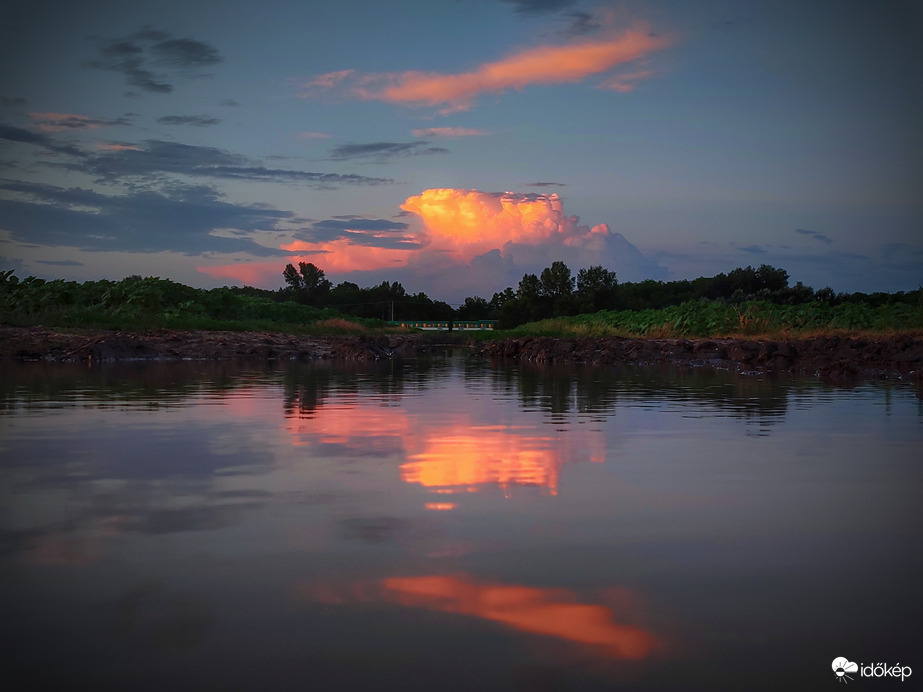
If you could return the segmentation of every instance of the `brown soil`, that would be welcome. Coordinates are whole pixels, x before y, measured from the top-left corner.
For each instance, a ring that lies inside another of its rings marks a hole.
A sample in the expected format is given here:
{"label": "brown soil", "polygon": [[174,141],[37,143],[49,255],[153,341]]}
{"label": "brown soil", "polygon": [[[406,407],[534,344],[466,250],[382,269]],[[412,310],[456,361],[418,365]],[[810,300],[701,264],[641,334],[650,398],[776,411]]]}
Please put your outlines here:
{"label": "brown soil", "polygon": [[[784,371],[798,375],[811,375],[833,380],[897,377],[923,384],[923,337],[907,335],[883,336],[871,338],[824,336],[778,341],[751,339],[695,339],[573,338],[527,337],[469,344],[471,354],[492,359],[508,359],[539,363],[577,363],[598,365],[668,363],[724,368],[744,372]],[[305,360],[328,359],[373,360],[400,355],[413,356],[440,350],[445,343],[465,344],[462,334],[318,337],[271,333],[157,330],[138,332],[91,330],[62,332],[41,327],[0,327],[0,358],[65,362],[94,362],[125,360],[208,360],[254,358],[266,360]]]}
{"label": "brown soil", "polygon": [[857,338],[834,335],[776,341],[757,339],[681,339],[595,338],[523,338],[489,343],[480,350],[481,355],[494,358],[512,358],[541,363],[581,363],[605,365],[624,363],[643,364],[669,362],[694,366],[708,366],[746,372],[786,371],[792,374],[817,376],[833,380],[897,377],[923,383],[923,337],[906,335]]}

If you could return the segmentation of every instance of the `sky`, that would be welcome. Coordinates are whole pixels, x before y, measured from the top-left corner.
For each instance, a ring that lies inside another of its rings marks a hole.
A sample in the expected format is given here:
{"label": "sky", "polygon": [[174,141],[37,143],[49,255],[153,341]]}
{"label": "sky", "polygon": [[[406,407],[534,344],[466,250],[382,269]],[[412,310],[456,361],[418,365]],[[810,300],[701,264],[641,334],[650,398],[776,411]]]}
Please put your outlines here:
{"label": "sky", "polygon": [[0,271],[79,281],[153,275],[204,288],[228,284],[280,288],[286,263],[313,262],[336,284],[347,280],[365,287],[389,281],[453,304],[475,295],[487,298],[560,259],[573,271],[602,264],[621,281],[693,279],[760,263],[787,269],[793,282],[853,292],[915,290],[923,281],[923,3],[918,0],[735,0],[588,2],[581,0],[307,0],[177,0],[63,3],[38,0],[4,6],[0,23]]}

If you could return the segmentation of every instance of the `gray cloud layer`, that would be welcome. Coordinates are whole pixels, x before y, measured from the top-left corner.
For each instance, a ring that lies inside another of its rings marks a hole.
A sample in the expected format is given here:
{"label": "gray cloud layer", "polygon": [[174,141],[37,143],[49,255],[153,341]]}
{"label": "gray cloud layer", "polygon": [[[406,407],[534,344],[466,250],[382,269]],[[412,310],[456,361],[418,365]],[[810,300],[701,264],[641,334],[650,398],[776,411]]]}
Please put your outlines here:
{"label": "gray cloud layer", "polygon": [[[144,252],[171,251],[194,254],[210,251],[236,252],[241,251],[264,256],[281,256],[283,252],[258,245],[250,237],[254,232],[279,230],[279,223],[294,218],[293,212],[223,202],[214,190],[206,186],[177,186],[166,192],[143,191],[111,196],[81,188],[66,188],[43,184],[8,180],[0,182],[0,190],[15,193],[15,198],[0,199],[0,218],[14,240],[26,243],[71,246],[86,250]],[[235,238],[218,237],[211,234],[218,228],[236,229],[245,237]]]}
{"label": "gray cloud layer", "polygon": [[183,125],[206,126],[219,125],[222,121],[221,119],[207,116],[187,115],[169,115],[160,117],[156,120],[159,124],[172,125]]}
{"label": "gray cloud layer", "polygon": [[315,222],[295,234],[295,238],[308,242],[321,243],[341,239],[348,239],[350,244],[381,248],[415,250],[423,247],[420,241],[406,232],[409,227],[407,223],[382,219],[353,218],[346,219],[329,219]]}
{"label": "gray cloud layer", "polygon": [[97,58],[87,62],[86,66],[95,69],[117,72],[123,75],[128,85],[152,93],[171,93],[175,86],[167,80],[175,74],[197,70],[212,66],[224,60],[216,48],[203,42],[188,38],[175,38],[163,31],[144,29],[124,38],[102,40],[97,43]]}
{"label": "gray cloud layer", "polygon": [[802,229],[798,228],[795,232],[801,235],[811,237],[825,244],[832,244],[834,241],[830,238],[824,234],[819,232],[806,229]]}
{"label": "gray cloud layer", "polygon": [[413,156],[449,153],[447,149],[440,147],[430,147],[428,140],[406,143],[379,142],[362,144],[351,144],[343,145],[333,148],[330,153],[330,158],[334,160],[369,159],[378,163],[382,163],[394,158],[401,158]]}
{"label": "gray cloud layer", "polygon": [[[292,226],[300,221],[293,212],[263,206],[228,203],[212,186],[189,184],[188,178],[293,184],[316,189],[331,189],[346,185],[377,185],[394,183],[390,179],[269,167],[224,149],[152,139],[137,143],[115,145],[109,150],[85,149],[67,142],[68,128],[51,134],[0,124],[0,140],[12,146],[25,146],[38,155],[38,165],[91,175],[96,185],[118,187],[118,193],[11,179],[0,179],[0,225],[15,241],[28,244],[74,247],[94,251],[156,252],[171,251],[192,255],[210,252],[246,252],[255,256],[286,257],[285,252],[256,243],[253,239],[267,231],[273,234],[268,244],[277,244],[280,231],[291,232]],[[416,241],[405,236],[406,223],[359,219],[322,221],[300,231],[302,239],[349,238],[351,243],[382,247],[416,247]]]}

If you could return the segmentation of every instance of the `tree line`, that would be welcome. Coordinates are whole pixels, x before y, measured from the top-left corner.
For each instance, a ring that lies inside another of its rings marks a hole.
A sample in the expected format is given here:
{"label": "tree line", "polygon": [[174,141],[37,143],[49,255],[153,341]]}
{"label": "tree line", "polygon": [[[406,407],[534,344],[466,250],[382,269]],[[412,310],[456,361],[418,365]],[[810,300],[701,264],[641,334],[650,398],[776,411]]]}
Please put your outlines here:
{"label": "tree line", "polygon": [[421,293],[410,294],[399,282],[384,281],[366,289],[347,281],[333,286],[320,268],[310,263],[288,264],[283,272],[284,287],[274,290],[246,286],[199,289],[156,277],[131,276],[119,281],[102,280],[82,282],[28,278],[21,280],[10,271],[0,272],[0,322],[10,324],[52,324],[64,326],[169,326],[179,328],[272,329],[274,325],[309,325],[346,316],[354,322],[400,320],[497,320],[497,327],[505,329],[548,318],[581,315],[637,313],[682,305],[717,304],[739,307],[751,300],[775,306],[860,304],[880,312],[897,305],[923,306],[923,291],[888,293],[835,293],[830,287],[816,290],[799,282],[790,287],[787,272],[767,265],[740,268],[710,277],[668,282],[650,280],[618,283],[615,272],[599,266],[580,269],[576,275],[560,260],[536,274],[525,274],[516,288],[508,287],[488,299],[470,295],[457,308]]}
{"label": "tree line", "polygon": [[439,320],[497,320],[499,328],[509,328],[541,319],[598,312],[602,310],[633,311],[660,309],[693,301],[714,301],[737,304],[753,300],[766,300],[779,305],[795,305],[818,302],[833,306],[846,302],[863,302],[873,306],[919,300],[920,293],[836,293],[829,287],[816,290],[800,281],[790,286],[788,271],[765,264],[755,268],[751,266],[692,280],[661,281],[653,280],[619,283],[615,272],[600,265],[580,269],[575,275],[563,261],[555,261],[538,274],[526,273],[516,288],[508,287],[488,300],[480,296],[469,296],[455,309],[441,301],[433,301],[423,293],[409,294],[399,282],[385,282],[372,288],[360,288],[354,283],[344,282],[335,286],[326,278],[323,270],[310,263],[288,264],[283,272],[286,287],[279,292],[280,298],[318,307],[329,307],[354,316],[390,319],[392,314],[398,319]]}

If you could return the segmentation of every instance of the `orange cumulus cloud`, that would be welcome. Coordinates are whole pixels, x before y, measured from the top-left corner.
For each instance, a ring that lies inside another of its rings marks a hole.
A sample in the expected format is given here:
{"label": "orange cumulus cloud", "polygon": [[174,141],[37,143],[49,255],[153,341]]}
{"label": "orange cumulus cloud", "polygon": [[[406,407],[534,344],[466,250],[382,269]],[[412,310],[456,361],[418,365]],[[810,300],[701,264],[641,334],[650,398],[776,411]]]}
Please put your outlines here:
{"label": "orange cumulus cloud", "polygon": [[[280,249],[293,253],[286,261],[296,264],[301,261],[311,262],[322,268],[329,277],[353,272],[405,267],[421,258],[424,253],[428,261],[465,265],[475,258],[496,249],[504,253],[513,246],[549,246],[579,249],[593,256],[602,255],[611,232],[605,223],[593,226],[579,225],[579,217],[565,215],[562,198],[556,194],[493,193],[461,188],[432,188],[407,198],[401,206],[402,211],[414,213],[423,225],[418,229],[408,228],[399,234],[370,230],[349,231],[347,236],[317,242],[297,240],[280,245]],[[229,278],[252,285],[269,287],[278,285],[282,270],[277,262],[242,262],[217,266],[200,266],[198,270],[217,278]]]}
{"label": "orange cumulus cloud", "polygon": [[653,34],[646,23],[637,23],[628,30],[589,40],[585,39],[562,45],[547,45],[523,49],[497,61],[485,63],[470,71],[453,74],[422,71],[362,75],[346,70],[317,76],[302,83],[304,97],[310,97],[319,89],[328,89],[348,84],[348,90],[359,98],[418,106],[443,106],[442,113],[469,109],[480,93],[500,93],[510,90],[520,90],[533,85],[547,85],[580,82],[589,77],[605,73],[620,65],[631,63],[672,44],[672,36]]}
{"label": "orange cumulus cloud", "polygon": [[421,218],[429,238],[429,249],[445,252],[458,262],[467,262],[477,256],[494,249],[503,249],[507,243],[534,245],[549,243],[602,249],[603,239],[611,233],[606,223],[591,228],[578,225],[578,217],[564,215],[562,199],[556,194],[526,195],[508,192],[501,195],[466,189],[430,189],[406,200],[401,208],[416,214]]}

